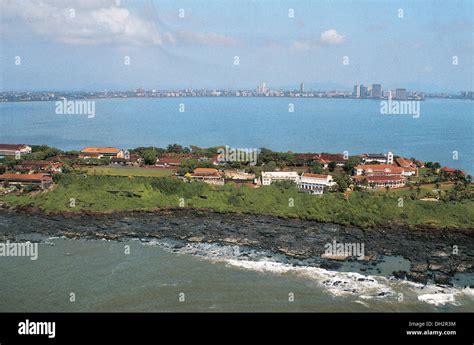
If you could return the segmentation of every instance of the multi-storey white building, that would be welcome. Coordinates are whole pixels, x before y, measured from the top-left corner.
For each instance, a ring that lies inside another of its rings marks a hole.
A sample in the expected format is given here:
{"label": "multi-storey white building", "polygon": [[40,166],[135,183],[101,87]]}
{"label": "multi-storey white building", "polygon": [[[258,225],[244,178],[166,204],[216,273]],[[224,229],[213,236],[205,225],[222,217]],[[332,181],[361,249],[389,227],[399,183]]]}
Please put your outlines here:
{"label": "multi-storey white building", "polygon": [[301,177],[297,183],[298,189],[303,192],[311,194],[323,194],[324,188],[333,186],[336,184],[333,180],[333,178],[331,175],[321,174],[316,174],[304,173]]}
{"label": "multi-storey white building", "polygon": [[262,172],[261,177],[261,184],[264,185],[269,185],[273,182],[278,181],[283,181],[287,180],[291,181],[295,183],[299,180],[299,176],[297,172]]}
{"label": "multi-storey white building", "polygon": [[392,152],[388,152],[387,154],[379,153],[381,154],[371,154],[367,153],[362,155],[362,162],[366,163],[375,161],[382,164],[393,164],[393,159],[394,157]]}

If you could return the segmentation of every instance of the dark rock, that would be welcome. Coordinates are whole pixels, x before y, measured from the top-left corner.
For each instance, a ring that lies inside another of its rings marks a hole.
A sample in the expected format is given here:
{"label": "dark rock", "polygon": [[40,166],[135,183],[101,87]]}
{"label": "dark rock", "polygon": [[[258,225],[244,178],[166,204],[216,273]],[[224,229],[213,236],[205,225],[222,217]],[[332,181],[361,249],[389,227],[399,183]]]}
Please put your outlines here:
{"label": "dark rock", "polygon": [[395,278],[400,279],[405,279],[406,277],[407,272],[405,271],[399,270],[401,271],[395,271],[391,274],[393,274]]}

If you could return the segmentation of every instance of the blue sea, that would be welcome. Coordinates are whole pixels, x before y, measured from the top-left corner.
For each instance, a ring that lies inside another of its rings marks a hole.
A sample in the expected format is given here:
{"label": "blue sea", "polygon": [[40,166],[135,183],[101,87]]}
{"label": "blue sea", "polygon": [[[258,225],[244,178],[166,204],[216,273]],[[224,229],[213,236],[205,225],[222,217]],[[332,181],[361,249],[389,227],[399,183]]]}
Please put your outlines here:
{"label": "blue sea", "polygon": [[[56,114],[55,102],[0,103],[0,143],[46,144],[67,150],[77,150],[87,146],[113,146],[126,149],[142,146],[166,147],[170,143],[206,147],[224,145],[237,148],[259,148],[264,147],[280,151],[309,152],[341,152],[348,151],[350,155],[367,152],[374,153],[391,151],[395,154],[427,161],[437,161],[442,164],[473,172],[474,162],[473,128],[474,120],[474,102],[466,100],[431,99],[421,102],[419,119],[409,115],[382,115],[380,111],[380,101],[371,100],[301,98],[159,98],[105,99],[95,100],[95,118],[90,118],[86,115],[68,115]],[[294,104],[294,112],[289,112],[289,103]],[[184,105],[184,113],[178,110]]]}

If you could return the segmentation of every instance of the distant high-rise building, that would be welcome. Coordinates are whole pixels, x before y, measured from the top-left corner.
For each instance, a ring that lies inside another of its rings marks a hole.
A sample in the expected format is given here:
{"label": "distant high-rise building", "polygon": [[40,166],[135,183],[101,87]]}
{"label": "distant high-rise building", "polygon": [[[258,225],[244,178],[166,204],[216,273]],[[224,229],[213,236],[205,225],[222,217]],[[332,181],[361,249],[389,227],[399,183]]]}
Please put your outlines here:
{"label": "distant high-rise building", "polygon": [[368,90],[366,86],[361,85],[360,90],[360,98],[364,98],[365,97],[368,95]]}
{"label": "distant high-rise building", "polygon": [[461,98],[465,98],[472,99],[474,98],[474,92],[470,91],[461,91]]}
{"label": "distant high-rise building", "polygon": [[403,100],[407,99],[406,89],[396,89],[395,94],[395,98],[399,100]]}
{"label": "distant high-rise building", "polygon": [[371,97],[376,98],[381,98],[382,96],[382,85],[380,84],[372,84]]}
{"label": "distant high-rise building", "polygon": [[257,94],[263,94],[267,92],[267,90],[266,83],[262,83],[262,84],[257,86]]}
{"label": "distant high-rise building", "polygon": [[300,85],[300,92],[303,92],[301,93],[305,92],[304,84],[303,81]]}
{"label": "distant high-rise building", "polygon": [[361,87],[363,87],[362,85],[358,84],[354,86],[354,90],[353,95],[354,96],[358,98],[362,97],[361,96]]}

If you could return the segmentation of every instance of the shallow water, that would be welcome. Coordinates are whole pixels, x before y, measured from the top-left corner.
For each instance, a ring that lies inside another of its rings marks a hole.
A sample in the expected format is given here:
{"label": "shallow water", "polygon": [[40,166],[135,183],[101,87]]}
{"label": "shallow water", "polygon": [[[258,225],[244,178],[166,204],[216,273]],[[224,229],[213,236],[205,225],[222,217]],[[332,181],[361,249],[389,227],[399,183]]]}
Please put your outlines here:
{"label": "shallow water", "polygon": [[[382,272],[407,265],[404,260],[396,257],[388,259],[373,271],[366,274],[345,271],[358,269],[347,263],[339,272],[301,265],[297,266],[284,262],[280,256],[239,247],[210,244],[189,244],[176,248],[172,240],[152,241],[126,240],[122,242],[98,240],[73,240],[61,238],[44,239],[40,244],[38,260],[34,261],[24,257],[1,257],[0,262],[0,271],[2,275],[0,282],[0,311],[251,311],[290,311],[338,312],[395,311],[474,311],[474,290],[430,285],[425,286],[409,282],[390,279],[375,273],[377,268]],[[461,277],[472,284],[474,276]],[[71,292],[75,294],[75,302],[70,301]],[[125,254],[126,246],[130,246],[130,254]]]}

